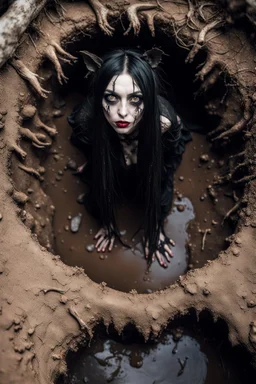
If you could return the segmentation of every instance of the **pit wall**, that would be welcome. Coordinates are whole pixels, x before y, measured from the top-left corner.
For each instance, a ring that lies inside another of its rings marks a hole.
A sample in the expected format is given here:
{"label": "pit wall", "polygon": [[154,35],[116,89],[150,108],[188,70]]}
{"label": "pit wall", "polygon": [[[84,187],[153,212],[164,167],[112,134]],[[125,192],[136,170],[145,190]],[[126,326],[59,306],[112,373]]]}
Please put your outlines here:
{"label": "pit wall", "polygon": [[[157,335],[174,316],[181,315],[193,307],[199,313],[205,308],[210,311],[215,319],[221,318],[228,324],[230,341],[234,345],[243,344],[255,359],[256,339],[256,281],[255,266],[256,242],[255,225],[256,197],[255,166],[251,160],[256,152],[255,139],[256,131],[253,114],[255,71],[255,53],[245,34],[227,25],[225,30],[202,31],[207,23],[200,19],[197,12],[193,13],[187,6],[163,3],[164,11],[157,12],[153,21],[172,38],[176,38],[181,22],[185,23],[178,37],[177,43],[193,44],[188,61],[192,61],[197,50],[203,49],[208,52],[207,61],[198,76],[206,92],[210,79],[214,85],[213,70],[225,71],[235,82],[241,108],[233,113],[227,105],[223,115],[222,128],[215,135],[216,140],[229,139],[238,132],[244,130],[245,148],[245,160],[250,161],[248,178],[243,199],[247,208],[241,211],[237,232],[233,237],[229,248],[220,254],[217,260],[209,262],[206,266],[189,272],[166,290],[147,295],[127,294],[109,289],[104,282],[97,284],[92,282],[80,268],[69,267],[39,244],[36,238],[18,217],[21,213],[20,204],[26,209],[26,203],[20,201],[26,197],[15,193],[9,167],[11,152],[21,164],[31,168],[34,158],[29,159],[17,143],[21,134],[36,144],[35,138],[29,139],[21,129],[22,119],[20,112],[23,106],[29,104],[38,105],[41,97],[47,97],[42,79],[34,75],[38,73],[43,77],[42,60],[52,60],[54,70],[59,72],[59,80],[63,80],[58,62],[59,47],[69,50],[65,43],[75,41],[81,32],[90,34],[101,33],[92,10],[87,3],[64,4],[66,14],[54,24],[44,13],[40,15],[35,27],[43,33],[33,43],[28,35],[17,51],[19,63],[14,58],[0,70],[0,113],[4,116],[4,126],[0,132],[0,215],[0,274],[1,294],[0,317],[1,357],[0,380],[2,384],[36,383],[45,384],[53,383],[57,375],[66,369],[65,356],[70,346],[76,345],[84,334],[91,337],[96,324],[102,322],[107,326],[112,323],[120,333],[126,324],[133,323],[147,340],[150,334]],[[24,179],[34,177],[40,189],[39,175],[24,173]],[[121,13],[126,8],[121,1],[112,6]],[[231,127],[225,124],[231,117],[235,122]],[[199,31],[191,28],[191,22],[198,24]],[[143,12],[144,16],[156,13],[150,10]],[[113,18],[113,26],[120,20]],[[241,47],[237,50],[240,41]]]}

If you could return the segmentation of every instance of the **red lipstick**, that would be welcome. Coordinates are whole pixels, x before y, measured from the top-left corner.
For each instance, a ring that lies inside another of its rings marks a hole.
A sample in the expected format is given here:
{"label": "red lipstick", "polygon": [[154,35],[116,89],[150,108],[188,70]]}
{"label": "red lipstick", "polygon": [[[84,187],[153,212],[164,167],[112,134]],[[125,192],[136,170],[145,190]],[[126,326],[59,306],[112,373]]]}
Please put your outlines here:
{"label": "red lipstick", "polygon": [[118,126],[117,127],[121,128],[125,128],[129,126],[130,122],[122,121],[117,121],[114,123]]}

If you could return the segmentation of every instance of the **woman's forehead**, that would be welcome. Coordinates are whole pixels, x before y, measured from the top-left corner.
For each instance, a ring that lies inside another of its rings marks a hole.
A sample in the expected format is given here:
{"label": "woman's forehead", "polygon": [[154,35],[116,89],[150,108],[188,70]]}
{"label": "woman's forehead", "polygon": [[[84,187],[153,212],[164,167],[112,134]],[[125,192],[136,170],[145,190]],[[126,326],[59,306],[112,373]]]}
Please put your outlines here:
{"label": "woman's forehead", "polygon": [[141,91],[137,84],[136,84],[135,80],[130,74],[124,73],[123,74],[117,75],[112,78],[107,87],[107,90],[113,91],[121,95],[126,95],[135,92]]}

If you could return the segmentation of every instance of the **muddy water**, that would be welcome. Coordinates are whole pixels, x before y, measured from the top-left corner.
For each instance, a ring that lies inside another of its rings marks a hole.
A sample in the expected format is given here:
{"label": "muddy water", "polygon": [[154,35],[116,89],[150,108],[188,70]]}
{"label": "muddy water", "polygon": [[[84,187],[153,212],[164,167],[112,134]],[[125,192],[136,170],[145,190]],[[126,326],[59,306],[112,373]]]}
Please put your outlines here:
{"label": "muddy water", "polygon": [[[231,207],[233,203],[231,198],[226,196],[223,190],[216,192],[215,200],[218,201],[216,205],[208,195],[206,189],[220,170],[218,157],[210,151],[209,144],[202,135],[193,134],[193,142],[188,144],[180,167],[177,172],[175,180],[175,197],[172,210],[167,218],[165,226],[166,232],[176,243],[173,252],[174,256],[167,269],[163,269],[156,261],[148,268],[142,250],[139,232],[134,238],[134,234],[138,228],[140,213],[127,203],[120,207],[118,214],[118,224],[123,235],[122,240],[131,246],[129,250],[117,242],[112,252],[100,253],[94,250],[89,252],[95,243],[93,238],[99,229],[98,223],[86,211],[83,205],[76,201],[78,196],[86,192],[86,185],[66,166],[71,158],[77,165],[84,164],[85,156],[69,142],[71,128],[68,124],[66,118],[81,98],[77,95],[70,95],[66,100],[66,105],[63,109],[63,115],[55,120],[59,134],[55,140],[50,153],[43,165],[47,170],[43,187],[45,191],[52,199],[55,206],[54,228],[55,234],[55,252],[60,255],[63,261],[69,265],[83,267],[87,275],[96,282],[105,282],[112,288],[128,292],[133,289],[141,293],[147,293],[167,287],[189,268],[203,266],[206,260],[216,258],[219,251],[223,249],[225,238],[232,232],[226,223],[222,228],[221,223],[223,216]],[[81,222],[78,233],[71,233],[71,218],[80,214]],[[201,250],[202,246],[203,233],[206,229],[210,229],[212,233],[206,236],[204,250]],[[209,159],[203,163],[199,158],[204,154],[209,154]]]}
{"label": "muddy water", "polygon": [[136,383],[145,384],[234,384],[249,383],[251,372],[242,364],[234,364],[236,357],[231,347],[227,348],[224,341],[219,343],[187,329],[179,328],[165,331],[160,337],[158,341],[138,345],[138,340],[116,338],[112,339],[108,337],[96,337],[89,347],[80,350],[72,361],[68,375],[67,381],[60,379],[57,384],[78,384],[83,383],[100,384],[112,382],[117,383],[132,384]]}

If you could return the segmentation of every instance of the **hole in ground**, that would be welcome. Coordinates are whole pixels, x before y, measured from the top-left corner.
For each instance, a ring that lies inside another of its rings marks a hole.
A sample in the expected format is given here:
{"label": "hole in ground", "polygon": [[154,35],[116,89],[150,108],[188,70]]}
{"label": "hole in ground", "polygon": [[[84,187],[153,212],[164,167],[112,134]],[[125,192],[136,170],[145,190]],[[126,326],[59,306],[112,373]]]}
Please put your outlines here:
{"label": "hole in ground", "polygon": [[240,347],[232,348],[228,340],[228,329],[226,323],[222,320],[218,320],[215,324],[210,313],[206,310],[201,313],[198,322],[194,309],[189,314],[178,318],[171,322],[158,338],[145,342],[134,326],[128,325],[119,336],[112,326],[106,331],[102,325],[95,330],[96,335],[89,345],[81,346],[78,352],[69,352],[67,358],[68,373],[66,377],[59,377],[56,384],[67,384],[89,383],[96,384],[112,382],[117,383],[144,383],[179,384],[183,383],[210,384],[214,383],[223,384],[233,384],[252,383],[255,373],[251,365],[251,358],[244,348]]}
{"label": "hole in ground", "polygon": [[[24,184],[22,171],[18,170],[14,161],[13,175],[17,188],[25,192],[30,189],[30,199],[25,208],[37,219],[33,229],[35,233],[40,232],[39,241],[54,253],[58,253],[66,264],[83,267],[90,278],[97,282],[105,281],[110,287],[124,291],[135,289],[141,293],[147,293],[167,287],[189,268],[202,267],[207,260],[216,258],[220,250],[225,248],[225,238],[231,234],[235,227],[235,222],[232,228],[226,222],[221,226],[224,215],[233,206],[232,190],[229,185],[207,190],[218,174],[222,173],[230,153],[237,151],[236,146],[219,152],[213,151],[209,143],[203,135],[193,134],[193,141],[187,145],[182,164],[176,173],[175,184],[175,196],[173,209],[166,222],[166,233],[175,240],[174,256],[168,269],[161,268],[155,261],[148,271],[137,236],[133,242],[132,237],[138,226],[130,205],[123,206],[119,213],[120,230],[124,231],[123,239],[132,245],[132,250],[127,250],[119,244],[111,253],[105,254],[88,251],[88,245],[93,245],[93,237],[99,228],[96,222],[77,201],[78,196],[86,192],[86,186],[66,167],[70,159],[78,165],[83,164],[85,158],[69,141],[71,130],[66,120],[73,107],[86,96],[87,83],[83,76],[87,73],[81,59],[75,66],[64,70],[71,79],[66,86],[60,87],[51,72],[52,68],[46,62],[43,66],[40,75],[49,74],[48,89],[52,89],[52,93],[40,106],[40,113],[45,122],[54,121],[59,133],[49,150],[42,151],[32,148],[32,160],[46,168],[45,180],[42,184],[43,191],[38,194],[38,182],[33,181],[32,189],[28,182]],[[106,46],[110,49],[117,46],[135,46],[140,43],[146,50],[155,44],[160,46],[169,56],[163,59],[166,80],[171,86],[167,90],[180,115],[188,122],[212,129],[219,121],[218,117],[208,116],[203,108],[204,104],[202,99],[194,101],[193,94],[195,87],[193,81],[196,65],[205,58],[199,55],[199,61],[188,67],[184,64],[185,52],[179,49],[172,40],[159,30],[154,41],[144,30],[138,39],[122,38],[103,39],[106,44],[102,44],[102,35],[98,35],[93,39],[80,41],[72,46],[72,53],[84,49],[99,54],[103,53],[102,47]],[[82,219],[79,231],[75,234],[70,232],[70,219],[82,213]],[[224,86],[219,81],[210,94],[223,98]],[[52,238],[51,227],[44,224],[51,223],[53,209],[46,196],[50,198],[55,208],[53,224],[54,239]],[[204,247],[202,242],[206,228],[212,231],[205,238]],[[27,152],[31,151],[28,143],[22,143]],[[34,127],[28,121],[25,125],[33,131]],[[48,230],[47,243],[44,235],[46,226]],[[44,205],[40,204],[41,199],[45,201]]]}

